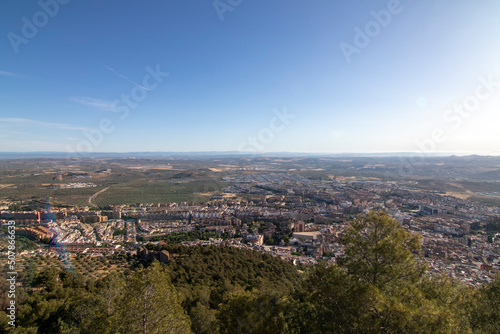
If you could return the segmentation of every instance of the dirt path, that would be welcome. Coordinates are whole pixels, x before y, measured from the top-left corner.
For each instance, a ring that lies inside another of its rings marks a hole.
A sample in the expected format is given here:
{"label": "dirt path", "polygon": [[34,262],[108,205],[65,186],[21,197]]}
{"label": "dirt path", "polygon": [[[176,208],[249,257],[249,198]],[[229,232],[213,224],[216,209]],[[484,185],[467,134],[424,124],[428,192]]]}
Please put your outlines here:
{"label": "dirt path", "polygon": [[90,197],[88,201],[91,206],[96,206],[94,202],[93,202],[98,195],[104,192],[110,188],[108,187],[105,188],[97,192]]}

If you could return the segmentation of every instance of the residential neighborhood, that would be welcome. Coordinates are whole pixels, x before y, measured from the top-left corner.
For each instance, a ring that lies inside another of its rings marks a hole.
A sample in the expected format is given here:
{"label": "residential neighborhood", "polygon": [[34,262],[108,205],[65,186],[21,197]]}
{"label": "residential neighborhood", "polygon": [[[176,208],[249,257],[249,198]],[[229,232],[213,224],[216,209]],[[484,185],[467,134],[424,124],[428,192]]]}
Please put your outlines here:
{"label": "residential neighborhood", "polygon": [[[92,252],[92,248],[105,247],[112,253],[117,248],[134,253],[140,247],[149,243],[161,245],[169,235],[188,235],[195,232],[212,233],[207,239],[180,241],[183,245],[219,245],[256,250],[277,256],[294,263],[313,264],[323,260],[334,265],[335,259],[343,255],[343,248],[339,242],[348,223],[371,210],[385,210],[407,230],[421,235],[422,252],[421,259],[427,263],[430,273],[438,275],[444,273],[473,286],[491,281],[500,268],[500,235],[492,235],[485,232],[488,226],[498,221],[500,209],[450,196],[417,190],[409,183],[370,181],[312,180],[289,173],[268,173],[225,179],[233,184],[205,203],[193,203],[181,202],[111,206],[101,210],[90,207],[76,208],[60,208],[26,212],[0,211],[2,222],[15,219],[18,227],[17,233],[26,235],[36,240],[49,240],[57,237],[58,242],[72,250],[99,254],[103,252]],[[57,224],[57,232],[48,225],[53,220]],[[245,199],[232,196],[245,194]]]}

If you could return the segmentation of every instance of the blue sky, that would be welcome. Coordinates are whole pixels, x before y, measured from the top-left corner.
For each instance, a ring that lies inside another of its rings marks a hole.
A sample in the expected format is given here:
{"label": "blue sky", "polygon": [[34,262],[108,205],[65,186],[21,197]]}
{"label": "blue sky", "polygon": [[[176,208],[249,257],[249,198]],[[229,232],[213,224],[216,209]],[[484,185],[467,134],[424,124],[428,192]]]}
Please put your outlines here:
{"label": "blue sky", "polygon": [[105,152],[169,151],[346,152],[444,152],[500,154],[500,37],[500,3],[494,0],[474,1],[334,1],[262,0],[174,1],[30,0],[26,1],[3,1],[0,6],[0,151],[15,152],[42,151],[82,151]]}

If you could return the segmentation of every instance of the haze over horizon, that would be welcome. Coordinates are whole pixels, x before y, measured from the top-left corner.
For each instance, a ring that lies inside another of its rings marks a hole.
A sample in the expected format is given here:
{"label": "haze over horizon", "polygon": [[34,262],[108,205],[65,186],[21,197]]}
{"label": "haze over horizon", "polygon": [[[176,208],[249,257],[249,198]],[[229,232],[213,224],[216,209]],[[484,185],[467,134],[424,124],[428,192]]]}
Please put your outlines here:
{"label": "haze over horizon", "polygon": [[212,151],[318,153],[378,153],[401,152],[477,154],[499,154],[500,140],[497,127],[500,122],[500,47],[498,41],[500,3],[492,1],[478,3],[462,0],[453,2],[411,1],[363,1],[344,3],[321,0],[311,3],[296,0],[262,1],[195,1],[191,2],[155,1],[105,1],[31,0],[20,3],[7,2],[0,5],[0,30],[2,34],[0,68],[0,152],[73,151],[114,152],[194,152]]}

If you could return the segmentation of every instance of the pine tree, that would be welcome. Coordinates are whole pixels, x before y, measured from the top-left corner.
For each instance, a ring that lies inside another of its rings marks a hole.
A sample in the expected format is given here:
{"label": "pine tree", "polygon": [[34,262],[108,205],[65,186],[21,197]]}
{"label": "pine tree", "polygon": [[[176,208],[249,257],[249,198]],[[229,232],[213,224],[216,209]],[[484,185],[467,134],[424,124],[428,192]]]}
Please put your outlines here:
{"label": "pine tree", "polygon": [[163,268],[159,262],[155,261],[150,267],[135,274],[127,280],[125,289],[119,311],[120,326],[121,332],[129,334],[138,333],[147,334],[164,333],[181,334],[190,333],[190,320],[181,306],[177,292],[171,282],[168,274]]}
{"label": "pine tree", "polygon": [[414,281],[419,279],[424,271],[424,267],[418,264],[415,255],[419,253],[421,249],[419,235],[407,232],[398,222],[386,213],[381,211],[377,212],[371,211],[364,218],[358,219],[350,224],[341,240],[345,248],[345,256],[339,259],[338,264],[347,269],[349,274],[357,277],[365,282],[379,287],[384,286],[392,282],[407,281]]}
{"label": "pine tree", "polygon": [[339,259],[338,265],[327,267],[321,264],[312,269],[302,285],[298,288],[289,304],[292,311],[289,321],[293,324],[290,333],[471,333],[468,322],[460,308],[469,303],[469,292],[461,287],[454,288],[449,280],[441,278],[429,278],[425,273],[425,266],[421,265],[415,255],[420,251],[420,236],[405,231],[399,223],[384,212],[370,212],[366,216],[351,223],[347,228],[341,241],[345,248],[345,256]]}

